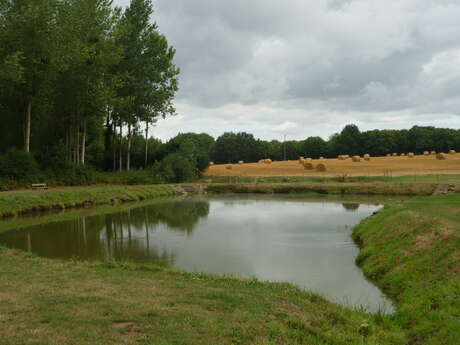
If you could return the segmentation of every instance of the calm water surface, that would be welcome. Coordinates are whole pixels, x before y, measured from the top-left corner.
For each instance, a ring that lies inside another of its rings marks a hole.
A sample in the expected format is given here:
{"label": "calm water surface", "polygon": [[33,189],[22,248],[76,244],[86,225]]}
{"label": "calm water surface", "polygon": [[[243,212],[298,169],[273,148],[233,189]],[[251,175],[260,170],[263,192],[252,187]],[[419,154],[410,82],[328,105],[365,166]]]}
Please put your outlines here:
{"label": "calm water surface", "polygon": [[316,291],[337,302],[354,306],[361,305],[372,311],[383,309],[391,313],[392,305],[375,286],[366,280],[361,271],[354,263],[359,250],[350,238],[351,228],[382,207],[377,205],[343,202],[331,202],[326,199],[310,199],[287,196],[231,196],[225,197],[170,199],[117,213],[92,216],[83,216],[70,221],[55,222],[0,234],[0,243],[10,247],[23,249],[49,258],[66,258],[77,257],[82,259],[123,260],[154,263],[187,270],[258,278],[262,280],[291,282],[300,287]]}

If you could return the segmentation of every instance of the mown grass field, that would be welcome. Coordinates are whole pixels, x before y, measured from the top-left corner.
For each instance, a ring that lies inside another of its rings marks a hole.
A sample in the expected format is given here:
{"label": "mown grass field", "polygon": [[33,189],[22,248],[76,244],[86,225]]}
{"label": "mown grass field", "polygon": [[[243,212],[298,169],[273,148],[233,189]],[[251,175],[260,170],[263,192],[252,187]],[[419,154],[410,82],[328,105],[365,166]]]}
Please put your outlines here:
{"label": "mown grass field", "polygon": [[426,156],[417,156],[410,158],[406,156],[388,157],[372,157],[369,162],[362,159],[360,162],[354,162],[350,159],[346,160],[332,159],[313,160],[312,162],[315,166],[319,163],[324,163],[327,167],[327,172],[318,172],[315,170],[305,170],[301,164],[297,161],[290,161],[274,162],[270,164],[259,163],[237,164],[231,164],[232,169],[228,169],[229,164],[221,165],[213,165],[205,172],[205,176],[212,177],[313,177],[321,178],[322,177],[387,177],[391,182],[391,178],[402,176],[414,177],[415,179],[423,175],[440,175],[453,174],[460,175],[460,154],[448,155],[446,160],[437,160],[434,155]]}

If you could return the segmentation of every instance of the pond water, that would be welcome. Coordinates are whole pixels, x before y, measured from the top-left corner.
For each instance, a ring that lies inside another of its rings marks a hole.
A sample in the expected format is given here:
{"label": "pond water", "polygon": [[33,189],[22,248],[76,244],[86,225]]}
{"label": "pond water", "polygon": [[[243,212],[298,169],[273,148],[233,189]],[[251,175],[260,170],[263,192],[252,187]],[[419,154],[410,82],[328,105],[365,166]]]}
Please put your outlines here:
{"label": "pond water", "polygon": [[294,196],[221,196],[217,197],[197,197],[160,200],[146,206],[130,208],[121,212],[88,216],[80,216],[74,219],[37,225],[20,230],[0,234],[0,243],[9,247],[23,249],[49,258],[76,258],[91,260],[126,260],[159,264],[190,271],[235,275],[242,277],[255,277],[262,280],[290,282],[300,287],[320,293],[329,299],[350,306],[361,306],[372,312],[378,311],[393,312],[392,304],[379,290],[366,279],[354,262],[359,250],[350,237],[352,227],[382,207],[377,204],[330,200],[326,198],[305,198]]}

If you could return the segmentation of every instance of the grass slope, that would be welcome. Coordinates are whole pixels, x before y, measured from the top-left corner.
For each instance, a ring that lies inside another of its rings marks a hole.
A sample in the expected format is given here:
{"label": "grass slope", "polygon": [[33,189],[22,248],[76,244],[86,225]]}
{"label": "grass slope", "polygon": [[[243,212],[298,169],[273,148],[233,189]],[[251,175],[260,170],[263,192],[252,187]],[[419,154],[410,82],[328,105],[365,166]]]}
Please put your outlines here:
{"label": "grass slope", "polygon": [[362,247],[358,260],[366,275],[382,287],[384,291],[396,300],[398,307],[397,321],[408,331],[410,344],[439,345],[460,344],[460,193],[445,196],[412,198],[399,206],[385,207],[383,211],[361,223],[354,231],[354,237]]}
{"label": "grass slope", "polygon": [[424,195],[431,195],[437,188],[437,184],[399,184],[377,183],[339,183],[271,183],[251,184],[247,183],[221,184],[216,183],[206,185],[206,191],[213,193],[309,193],[332,194],[341,195],[339,194],[370,195],[403,195],[407,196]]}
{"label": "grass slope", "polygon": [[179,193],[171,186],[163,185],[154,185],[152,186],[107,186],[95,187],[73,188],[67,188],[48,190],[4,192],[0,193],[0,217],[14,216],[20,214],[53,209],[62,209],[90,205],[101,205],[132,201],[137,201],[171,195]]}

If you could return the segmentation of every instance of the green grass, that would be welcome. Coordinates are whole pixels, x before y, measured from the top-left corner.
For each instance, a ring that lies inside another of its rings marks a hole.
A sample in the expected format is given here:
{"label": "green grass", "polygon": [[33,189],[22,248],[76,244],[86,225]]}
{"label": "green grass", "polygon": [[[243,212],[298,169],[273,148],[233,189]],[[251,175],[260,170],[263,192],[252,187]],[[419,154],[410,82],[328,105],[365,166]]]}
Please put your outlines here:
{"label": "green grass", "polygon": [[458,344],[460,337],[460,193],[445,196],[413,198],[401,204],[387,207],[376,215],[362,222],[354,231],[354,238],[361,244],[362,249],[357,260],[368,277],[375,282],[390,296],[397,302],[398,307],[397,322],[406,329],[411,344]]}
{"label": "green grass", "polygon": [[256,184],[242,183],[214,183],[206,185],[206,191],[213,193],[305,193],[333,194],[338,195],[343,194],[358,195],[401,195],[405,196],[430,195],[439,187],[435,184],[408,184],[370,183],[339,183],[335,182],[323,183],[312,183],[304,182],[302,183],[260,183]]}
{"label": "green grass", "polygon": [[370,344],[406,344],[405,334],[388,316],[367,314],[336,305],[325,300],[318,295],[302,291],[288,284],[280,284],[180,272],[152,266],[131,264],[66,262],[45,259],[6,249],[0,249],[0,300],[0,344],[60,344],[223,344]]}
{"label": "green grass", "polygon": [[384,183],[407,184],[460,184],[460,175],[450,174],[437,174],[435,175],[414,175],[390,177],[380,176],[361,176],[351,177],[347,176],[327,177],[304,177],[300,176],[294,177],[241,177],[217,177],[211,176],[203,178],[202,181],[217,183],[297,183],[302,182],[323,183],[338,182],[361,183],[370,183],[375,182]]}
{"label": "green grass", "polygon": [[156,185],[152,186],[111,186],[72,188],[55,189],[51,190],[25,191],[5,192],[0,193],[0,217],[14,216],[20,214],[56,209],[62,209],[92,205],[114,204],[124,202],[158,198],[163,196],[174,195],[178,193],[172,186],[164,185]]}

